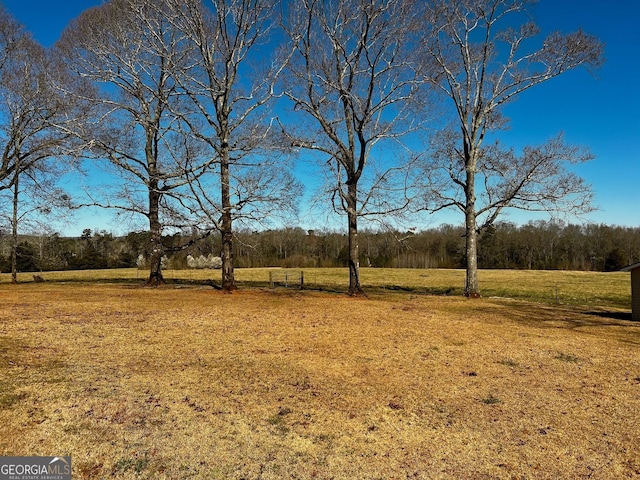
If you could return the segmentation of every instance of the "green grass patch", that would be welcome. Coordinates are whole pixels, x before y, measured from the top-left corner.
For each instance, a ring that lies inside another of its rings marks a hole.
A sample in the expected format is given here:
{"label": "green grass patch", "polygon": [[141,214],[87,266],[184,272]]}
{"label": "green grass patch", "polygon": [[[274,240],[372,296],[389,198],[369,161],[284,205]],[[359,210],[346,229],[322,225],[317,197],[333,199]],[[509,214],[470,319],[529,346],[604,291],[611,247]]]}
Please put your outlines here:
{"label": "green grass patch", "polygon": [[503,402],[502,401],[502,400],[492,394],[489,394],[489,395],[481,399],[481,403],[485,404],[486,405],[495,405]]}
{"label": "green grass patch", "polygon": [[23,393],[16,394],[14,393],[4,394],[0,395],[0,408],[9,408],[21,402],[27,398],[27,395]]}
{"label": "green grass patch", "polygon": [[519,366],[519,364],[515,361],[509,358],[505,358],[497,362],[500,364],[511,368],[515,368]]}
{"label": "green grass patch", "polygon": [[124,473],[132,470],[135,474],[141,474],[149,465],[149,460],[146,458],[121,458],[117,460],[114,466],[114,473]]}
{"label": "green grass patch", "polygon": [[570,354],[560,353],[554,357],[557,360],[568,363],[578,363],[580,359],[576,356]]}

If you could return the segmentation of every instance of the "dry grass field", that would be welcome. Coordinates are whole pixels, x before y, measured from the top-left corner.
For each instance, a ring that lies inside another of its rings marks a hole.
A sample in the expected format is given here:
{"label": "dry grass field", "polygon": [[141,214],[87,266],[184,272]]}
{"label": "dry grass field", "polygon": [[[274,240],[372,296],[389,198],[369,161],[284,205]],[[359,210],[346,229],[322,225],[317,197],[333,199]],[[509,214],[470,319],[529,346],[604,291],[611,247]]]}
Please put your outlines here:
{"label": "dry grass field", "polygon": [[[93,282],[45,273],[46,282],[10,285],[0,277],[0,455],[71,455],[75,479],[406,479],[608,479],[640,477],[640,324],[624,320],[629,308],[616,306],[628,285],[601,302],[578,305],[575,299],[598,282],[585,274],[578,286],[552,281],[572,302],[537,302],[506,297],[517,288],[532,289],[533,281],[495,274],[495,297],[469,301],[457,295],[429,295],[415,292],[437,288],[430,284],[409,286],[410,292],[399,291],[391,271],[384,273],[376,290],[373,272],[366,272],[372,293],[366,298],[350,298],[338,292],[247,287],[231,295],[183,281],[176,272],[173,284],[150,290],[111,271]],[[241,282],[254,283],[256,272],[238,271]]]}
{"label": "dry grass field", "polygon": [[[621,272],[533,271],[520,270],[480,270],[479,277],[482,294],[486,297],[512,298],[547,303],[588,306],[603,306],[629,310],[631,304],[630,295],[630,274]],[[462,295],[465,276],[464,269],[395,269],[361,268],[362,285],[369,293],[394,291],[412,293],[443,295]],[[54,272],[45,272],[40,274],[45,280],[71,282],[141,283],[148,272],[136,269],[118,269],[114,270],[98,270]],[[304,268],[305,288],[313,290],[344,292],[348,285],[348,270],[344,268]],[[293,278],[300,269],[256,268],[256,269],[236,269],[236,278],[241,286],[252,287],[269,287],[269,271],[282,283],[286,272]],[[195,284],[202,283],[219,283],[220,271],[192,270],[168,270],[163,273],[169,283]],[[23,273],[18,275],[19,282],[33,282],[33,273]],[[7,274],[0,274],[0,284],[9,282],[11,277]]]}

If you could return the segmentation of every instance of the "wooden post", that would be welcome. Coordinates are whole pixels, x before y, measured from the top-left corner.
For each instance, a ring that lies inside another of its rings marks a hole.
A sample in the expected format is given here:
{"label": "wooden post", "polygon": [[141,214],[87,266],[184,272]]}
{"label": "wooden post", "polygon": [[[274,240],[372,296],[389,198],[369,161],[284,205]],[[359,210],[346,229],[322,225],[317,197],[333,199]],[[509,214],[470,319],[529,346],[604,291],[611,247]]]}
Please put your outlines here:
{"label": "wooden post", "polygon": [[300,289],[302,290],[304,287],[304,275],[303,271],[300,271]]}
{"label": "wooden post", "polygon": [[271,289],[275,288],[274,287],[273,276],[273,272],[271,271],[269,271],[269,284]]}
{"label": "wooden post", "polygon": [[631,271],[631,279],[632,301],[632,321],[640,321],[640,268],[636,268]]}

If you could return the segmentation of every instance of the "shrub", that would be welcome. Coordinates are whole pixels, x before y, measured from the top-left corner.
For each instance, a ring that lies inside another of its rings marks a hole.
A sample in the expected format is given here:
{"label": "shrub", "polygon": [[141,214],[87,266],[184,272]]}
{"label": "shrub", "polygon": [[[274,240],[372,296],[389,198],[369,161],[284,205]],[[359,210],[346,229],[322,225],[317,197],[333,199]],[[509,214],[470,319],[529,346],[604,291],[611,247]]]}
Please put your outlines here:
{"label": "shrub", "polygon": [[218,269],[222,268],[222,258],[210,254],[207,256],[201,255],[197,258],[192,256],[191,255],[187,256],[187,267],[194,269]]}

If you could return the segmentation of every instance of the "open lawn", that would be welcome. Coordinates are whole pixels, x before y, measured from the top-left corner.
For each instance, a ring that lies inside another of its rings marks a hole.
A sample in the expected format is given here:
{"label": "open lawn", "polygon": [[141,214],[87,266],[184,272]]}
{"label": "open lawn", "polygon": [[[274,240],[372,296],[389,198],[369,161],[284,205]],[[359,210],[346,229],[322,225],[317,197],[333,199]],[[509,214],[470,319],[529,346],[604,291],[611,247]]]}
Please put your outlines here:
{"label": "open lawn", "polygon": [[[623,320],[629,312],[614,299],[625,294],[607,292],[602,303],[577,302],[597,279],[576,273],[581,285],[555,283],[546,304],[511,298],[518,289],[535,291],[534,282],[520,281],[522,272],[506,272],[491,299],[485,284],[483,300],[467,300],[449,290],[450,296],[415,293],[442,287],[457,288],[454,282],[396,285],[396,271],[365,271],[371,292],[368,298],[355,298],[325,290],[270,289],[253,286],[230,295],[174,277],[174,282],[160,289],[144,289],[118,273],[105,273],[101,283],[45,273],[46,283],[0,284],[0,455],[71,455],[74,478],[181,479],[406,479],[523,479],[634,478],[640,476],[640,323]],[[257,285],[256,272],[239,270],[238,277],[246,285]],[[416,279],[435,282],[429,270],[416,274]],[[628,288],[628,275],[611,274]],[[566,298],[555,305],[555,285]],[[491,272],[480,272],[485,283]]]}
{"label": "open lawn", "polygon": [[[481,293],[486,297],[514,298],[546,303],[591,306],[606,306],[629,310],[631,305],[630,274],[621,272],[540,271],[514,270],[479,270]],[[399,291],[440,295],[463,295],[465,272],[460,269],[395,269],[361,268],[362,285],[369,293],[392,291]],[[136,269],[119,269],[115,270],[98,270],[53,272],[38,274],[48,281],[139,283],[144,281],[148,272]],[[337,292],[346,291],[348,284],[348,270],[344,268],[303,268],[305,288]],[[300,269],[258,268],[254,269],[236,269],[236,278],[241,286],[269,287],[269,271],[279,283],[284,283],[286,272],[293,279]],[[168,282],[188,284],[208,282],[220,284],[220,270],[166,270],[164,275]],[[33,273],[23,273],[18,276],[20,282],[33,282]],[[0,284],[10,282],[10,274],[0,274]]]}

